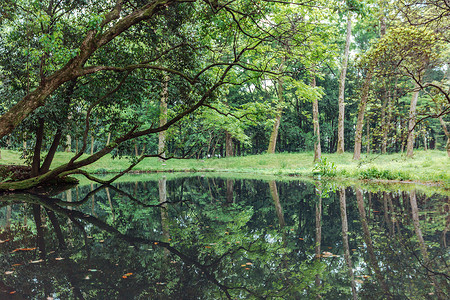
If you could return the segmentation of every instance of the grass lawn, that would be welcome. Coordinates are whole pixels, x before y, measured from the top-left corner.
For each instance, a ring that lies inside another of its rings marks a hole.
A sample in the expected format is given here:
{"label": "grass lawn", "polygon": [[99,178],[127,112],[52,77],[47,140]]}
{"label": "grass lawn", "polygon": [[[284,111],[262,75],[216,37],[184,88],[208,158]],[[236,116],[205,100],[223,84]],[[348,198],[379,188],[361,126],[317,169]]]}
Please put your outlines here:
{"label": "grass lawn", "polygon": [[[410,159],[399,153],[382,155],[376,154],[363,155],[361,161],[353,161],[352,153],[336,154],[325,154],[321,156],[328,161],[315,171],[323,176],[331,175],[340,178],[367,179],[428,181],[439,182],[450,186],[450,160],[447,156],[446,152],[433,150],[426,151],[416,150],[414,158]],[[312,151],[302,153],[290,153],[251,155],[242,157],[220,158],[215,158],[198,160],[194,159],[172,159],[161,163],[157,158],[148,158],[135,167],[135,171],[155,171],[172,172],[187,171],[233,173],[242,173],[266,175],[288,175],[313,176],[314,165]],[[110,156],[106,156],[95,163],[83,169],[93,173],[100,173],[119,172],[128,166],[129,160],[125,158],[113,160]],[[19,152],[6,150],[2,150],[2,157],[0,164],[23,164]],[[58,152],[51,167],[55,167],[69,160],[73,153]]]}

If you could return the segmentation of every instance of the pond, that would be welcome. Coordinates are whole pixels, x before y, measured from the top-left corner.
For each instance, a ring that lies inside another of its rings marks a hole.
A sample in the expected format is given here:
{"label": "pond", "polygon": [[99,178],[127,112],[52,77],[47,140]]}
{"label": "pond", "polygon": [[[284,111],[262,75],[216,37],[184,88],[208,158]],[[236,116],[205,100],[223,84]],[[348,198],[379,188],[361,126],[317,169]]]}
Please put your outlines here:
{"label": "pond", "polygon": [[261,299],[442,299],[449,299],[449,255],[447,240],[450,224],[448,196],[431,192],[425,193],[410,187],[389,192],[352,186],[343,187],[336,183],[291,181],[285,182],[190,176],[171,180],[165,179],[119,183],[108,186],[92,185],[78,186],[58,194],[9,194],[1,196],[0,221],[0,299]]}

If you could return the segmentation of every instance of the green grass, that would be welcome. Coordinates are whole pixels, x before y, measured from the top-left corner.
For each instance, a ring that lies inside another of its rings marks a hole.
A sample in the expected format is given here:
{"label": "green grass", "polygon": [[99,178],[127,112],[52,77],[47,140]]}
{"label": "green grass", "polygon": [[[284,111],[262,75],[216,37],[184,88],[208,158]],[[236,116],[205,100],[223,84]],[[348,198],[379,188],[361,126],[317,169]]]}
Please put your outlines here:
{"label": "green grass", "polygon": [[[383,155],[375,154],[363,155],[361,161],[353,161],[352,153],[336,154],[324,154],[328,165],[335,163],[335,177],[343,179],[407,180],[426,182],[430,181],[442,183],[446,186],[450,186],[450,160],[447,156],[446,152],[433,150],[425,151],[417,150],[412,160],[399,153]],[[240,157],[205,159],[198,160],[194,159],[174,159],[162,162],[155,158],[149,158],[140,163],[134,170],[139,171],[147,171],[178,172],[182,171],[199,172],[209,172],[236,173],[280,176],[285,175],[312,176],[314,165],[312,152],[298,153],[264,154]],[[99,173],[119,172],[129,166],[129,160],[125,158],[119,159],[113,159],[108,155],[95,163],[84,168],[88,172]],[[2,157],[0,164],[24,164],[20,158],[20,153],[14,151],[2,150]],[[52,165],[53,168],[69,160],[73,154],[58,152]]]}

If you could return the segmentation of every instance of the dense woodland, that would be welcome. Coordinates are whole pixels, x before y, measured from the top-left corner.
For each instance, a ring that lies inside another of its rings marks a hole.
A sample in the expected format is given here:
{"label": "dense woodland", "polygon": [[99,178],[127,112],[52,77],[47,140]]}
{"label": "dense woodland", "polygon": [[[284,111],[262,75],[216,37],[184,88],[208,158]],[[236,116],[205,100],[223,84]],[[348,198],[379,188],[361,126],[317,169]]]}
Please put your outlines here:
{"label": "dense woodland", "polygon": [[[444,0],[295,1],[249,0],[226,1],[128,0],[3,0],[0,9],[0,148],[21,151],[31,169],[31,177],[20,182],[0,184],[0,189],[23,189],[74,173],[83,173],[80,168],[106,155],[136,157],[132,165],[150,156],[204,158],[279,152],[315,151],[314,159],[319,159],[322,152],[354,152],[354,159],[360,159],[361,152],[403,152],[411,158],[416,148],[446,150],[450,157],[450,101],[449,2]],[[74,156],[67,164],[51,170],[50,166],[56,151],[74,152]]]}

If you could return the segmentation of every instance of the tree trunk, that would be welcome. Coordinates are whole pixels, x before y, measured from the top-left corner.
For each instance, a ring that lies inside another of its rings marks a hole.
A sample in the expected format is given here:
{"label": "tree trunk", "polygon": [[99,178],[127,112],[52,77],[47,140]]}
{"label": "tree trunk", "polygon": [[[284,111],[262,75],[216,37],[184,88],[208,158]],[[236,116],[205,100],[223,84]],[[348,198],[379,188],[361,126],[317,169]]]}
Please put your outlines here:
{"label": "tree trunk", "polygon": [[416,83],[415,86],[415,90],[414,90],[410,106],[409,118],[408,127],[407,149],[407,157],[411,158],[413,157],[414,139],[415,139],[414,134],[415,121],[416,109],[419,92],[419,87]]}
{"label": "tree trunk", "polygon": [[[316,202],[315,215],[315,259],[319,261],[320,261],[321,249],[321,242],[322,210],[322,206],[321,185],[321,181],[316,184],[318,185],[316,194],[318,197],[318,202]],[[319,274],[316,274],[315,283],[316,286],[320,286],[320,282],[321,282]]]}
{"label": "tree trunk", "polygon": [[49,171],[52,161],[56,152],[62,136],[62,132],[61,129],[58,129],[55,135],[51,146],[43,163],[39,171],[39,174],[43,174]]}
{"label": "tree trunk", "polygon": [[284,228],[285,224],[284,214],[283,211],[280,201],[277,189],[276,183],[274,180],[270,180],[272,181],[269,181],[269,187],[272,198],[272,199],[274,202],[276,214],[279,221],[279,224],[281,229]]}
{"label": "tree trunk", "polygon": [[366,122],[366,138],[367,142],[366,147],[366,153],[369,154],[370,152],[370,142],[371,144],[370,137],[370,123],[368,119]]}
{"label": "tree trunk", "polygon": [[91,133],[91,144],[90,155],[93,155],[94,153],[94,144],[95,142],[94,135],[95,134]]}
{"label": "tree trunk", "polygon": [[272,154],[275,153],[277,139],[278,135],[279,127],[281,122],[281,118],[283,109],[282,108],[278,108],[277,113],[275,120],[269,142],[268,150],[267,152]]}
{"label": "tree trunk", "polygon": [[69,134],[67,135],[66,136],[66,145],[65,152],[71,152],[71,146],[72,142],[71,135]]}
{"label": "tree trunk", "polygon": [[338,123],[338,136],[337,149],[337,153],[340,154],[344,153],[344,133],[345,105],[344,101],[345,83],[349,54],[349,50],[351,39],[351,32],[352,28],[351,19],[351,11],[348,12],[346,43],[345,44],[344,56],[342,64],[342,68],[339,80],[339,89],[338,106],[339,110]]}
{"label": "tree trunk", "polygon": [[225,132],[226,136],[226,144],[225,142],[226,150],[226,157],[230,157],[234,156],[233,149],[233,143],[231,134],[227,131]]}
{"label": "tree trunk", "polygon": [[31,174],[33,177],[39,175],[40,164],[41,158],[40,159],[41,150],[43,142],[44,130],[44,119],[39,117],[38,122],[38,126],[36,130],[36,139],[33,158],[32,165]]}
{"label": "tree trunk", "polygon": [[446,124],[441,115],[439,118],[440,123],[447,138],[446,149],[448,156],[449,158],[450,156],[450,133],[447,128]]}
{"label": "tree trunk", "polygon": [[234,180],[232,179],[227,179],[226,182],[226,201],[229,205],[230,204],[234,202]]}
{"label": "tree trunk", "polygon": [[[168,88],[169,76],[165,75],[161,94],[160,109],[160,126],[164,126],[167,122],[167,116],[168,110],[167,106],[168,96]],[[159,131],[158,150],[158,154],[162,156],[162,157],[166,157],[166,131],[161,131],[160,133]]]}
{"label": "tree trunk", "polygon": [[430,260],[427,248],[423,236],[420,226],[419,215],[419,211],[417,203],[416,195],[416,191],[412,190],[410,193],[411,217],[412,215],[414,229],[419,245],[420,253],[421,251],[424,266],[426,269],[428,277],[430,277],[436,292],[437,299],[448,299],[443,293],[441,289],[440,285],[435,275],[437,274],[433,272],[432,260]]}
{"label": "tree trunk", "polygon": [[[277,89],[278,103],[278,107],[276,116],[269,142],[269,144],[267,152],[272,154],[275,153],[276,146],[279,129],[281,121],[281,117],[283,112],[283,106],[284,100],[283,95],[284,89],[283,84],[284,86],[284,81],[282,77],[281,76],[277,78]],[[279,68],[279,72],[283,72],[284,66],[284,58]]]}
{"label": "tree trunk", "polygon": [[366,76],[364,84],[362,91],[361,101],[359,107],[356,127],[355,134],[355,140],[354,151],[353,160],[359,160],[361,156],[361,147],[363,128],[364,116],[368,100],[369,90],[372,74],[372,67]]}
{"label": "tree trunk", "polygon": [[[315,96],[312,103],[313,109],[312,107],[313,113],[313,119],[314,141],[314,161],[320,160],[321,158],[321,151],[320,136],[319,115],[318,100]],[[315,75],[313,75],[311,81],[311,85],[314,89],[316,86],[316,80]]]}
{"label": "tree trunk", "polygon": [[[361,224],[363,231],[363,236],[369,256],[369,260],[372,267],[374,271],[376,279],[380,287],[382,288],[387,299],[391,299],[392,298],[390,294],[387,286],[378,264],[369,228],[368,222],[366,216],[363,197],[362,192],[358,187],[355,192],[356,194],[357,204],[360,217]],[[370,211],[370,201],[369,203],[369,213]]]}
{"label": "tree trunk", "polygon": [[352,294],[354,300],[357,300],[356,284],[354,279],[353,266],[351,259],[348,238],[348,225],[346,209],[346,197],[344,188],[340,188],[339,195],[340,205],[340,209],[342,229],[342,238],[344,249],[344,257],[348,268],[348,272],[351,283]]}
{"label": "tree trunk", "polygon": [[[110,144],[111,136],[111,132],[109,132],[107,136],[106,146],[108,146]],[[77,151],[78,153],[78,150]]]}
{"label": "tree trunk", "polygon": [[388,134],[391,127],[392,111],[391,107],[392,105],[392,100],[390,92],[388,92],[387,95],[387,105],[386,109],[387,113],[387,117],[383,123],[383,129],[382,127],[383,132],[382,143],[382,153],[387,153],[387,146]]}
{"label": "tree trunk", "polygon": [[423,128],[422,132],[423,138],[424,147],[424,151],[427,151],[428,150],[427,141],[427,135],[426,128]]}

